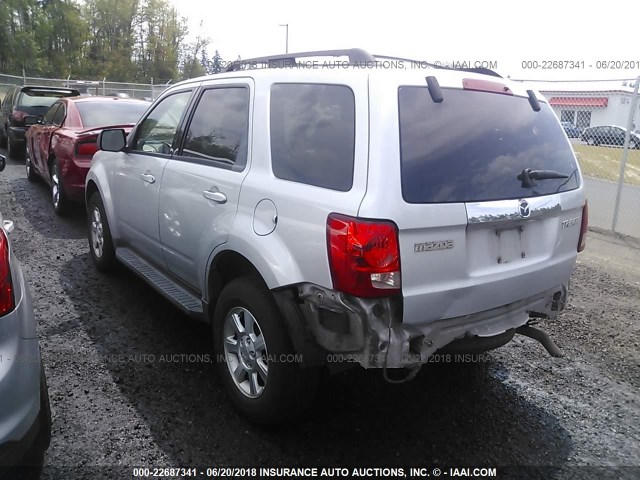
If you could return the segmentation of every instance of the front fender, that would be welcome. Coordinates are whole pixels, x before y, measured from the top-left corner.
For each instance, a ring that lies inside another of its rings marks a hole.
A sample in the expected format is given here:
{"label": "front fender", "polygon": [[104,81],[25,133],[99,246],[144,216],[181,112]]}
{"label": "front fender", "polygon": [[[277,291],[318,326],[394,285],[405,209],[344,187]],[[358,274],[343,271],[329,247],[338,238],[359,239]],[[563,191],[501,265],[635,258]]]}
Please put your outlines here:
{"label": "front fender", "polygon": [[[104,157],[111,157],[115,153],[98,151],[93,157],[91,167],[86,177],[85,184],[85,203],[88,204],[89,183],[95,184],[100,194],[104,206],[111,235],[113,240],[119,238],[119,234],[117,224],[115,220],[115,214],[112,195],[109,181],[112,176],[112,168],[109,166],[113,163],[114,159]],[[117,152],[115,155],[121,154]]]}

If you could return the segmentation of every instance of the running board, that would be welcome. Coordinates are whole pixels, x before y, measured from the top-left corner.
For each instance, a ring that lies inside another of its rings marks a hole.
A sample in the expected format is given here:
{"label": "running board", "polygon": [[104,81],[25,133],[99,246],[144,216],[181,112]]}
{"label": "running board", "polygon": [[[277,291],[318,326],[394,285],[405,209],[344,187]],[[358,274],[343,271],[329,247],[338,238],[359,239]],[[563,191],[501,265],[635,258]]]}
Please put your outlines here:
{"label": "running board", "polygon": [[184,311],[185,313],[201,317],[203,314],[203,305],[201,300],[196,296],[178,284],[172,279],[144,260],[130,249],[126,248],[118,248],[116,251],[116,257],[135,273],[152,286],[162,295]]}

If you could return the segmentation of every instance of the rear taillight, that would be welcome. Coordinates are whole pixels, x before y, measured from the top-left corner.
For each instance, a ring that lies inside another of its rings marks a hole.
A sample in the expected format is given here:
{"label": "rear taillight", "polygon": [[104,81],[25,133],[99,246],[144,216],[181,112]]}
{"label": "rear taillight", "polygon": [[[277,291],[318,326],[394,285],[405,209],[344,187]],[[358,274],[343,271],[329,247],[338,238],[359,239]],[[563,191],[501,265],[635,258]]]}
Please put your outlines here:
{"label": "rear taillight", "polygon": [[9,251],[9,244],[4,230],[0,227],[0,317],[12,311],[15,307],[13,289],[10,266]]}
{"label": "rear taillight", "polygon": [[97,142],[97,136],[91,136],[93,137],[83,138],[78,140],[75,151],[76,156],[88,157],[92,157],[96,153],[98,149]]}
{"label": "rear taillight", "polygon": [[27,112],[22,111],[15,109],[14,109],[12,113],[12,114],[14,121],[18,122],[22,122],[24,119],[28,114]]}
{"label": "rear taillight", "polygon": [[363,220],[337,214],[330,214],[327,221],[327,238],[329,262],[334,288],[339,291],[361,297],[375,297],[392,295],[401,292],[400,259],[397,227],[393,222]]}
{"label": "rear taillight", "polygon": [[585,199],[585,204],[583,208],[582,215],[582,220],[577,251],[581,252],[585,249],[586,243],[587,234],[588,226],[588,203]]}

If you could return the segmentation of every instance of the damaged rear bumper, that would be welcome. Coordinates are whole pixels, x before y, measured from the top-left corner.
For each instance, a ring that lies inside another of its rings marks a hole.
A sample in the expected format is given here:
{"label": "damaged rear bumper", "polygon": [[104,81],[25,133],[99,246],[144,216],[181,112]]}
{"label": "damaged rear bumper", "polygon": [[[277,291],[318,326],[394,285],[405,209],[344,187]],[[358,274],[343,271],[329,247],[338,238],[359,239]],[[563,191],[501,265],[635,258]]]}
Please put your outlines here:
{"label": "damaged rear bumper", "polygon": [[311,284],[297,285],[298,302],[306,325],[316,343],[327,352],[326,362],[355,362],[366,368],[395,368],[414,367],[427,362],[430,356],[447,345],[455,345],[458,351],[465,348],[465,340],[476,340],[487,349],[495,348],[509,341],[518,328],[527,325],[532,319],[547,318],[553,319],[565,306],[567,294],[567,285],[561,285],[541,293],[495,309],[455,318],[450,318],[426,323],[406,324],[402,323],[402,297],[390,297],[367,299],[354,297]]}

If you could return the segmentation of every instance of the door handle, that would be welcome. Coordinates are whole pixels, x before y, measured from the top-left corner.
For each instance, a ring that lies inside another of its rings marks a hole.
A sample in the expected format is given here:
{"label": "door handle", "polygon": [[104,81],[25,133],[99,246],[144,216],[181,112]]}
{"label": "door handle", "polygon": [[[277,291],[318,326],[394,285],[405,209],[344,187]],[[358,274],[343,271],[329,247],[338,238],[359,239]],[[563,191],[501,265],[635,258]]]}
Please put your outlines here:
{"label": "door handle", "polygon": [[227,199],[226,195],[219,191],[215,191],[207,190],[203,192],[203,196],[209,200],[211,200],[217,203],[222,204],[226,203]]}
{"label": "door handle", "polygon": [[149,172],[145,173],[140,175],[140,176],[142,180],[148,183],[153,184],[155,181],[155,177]]}

